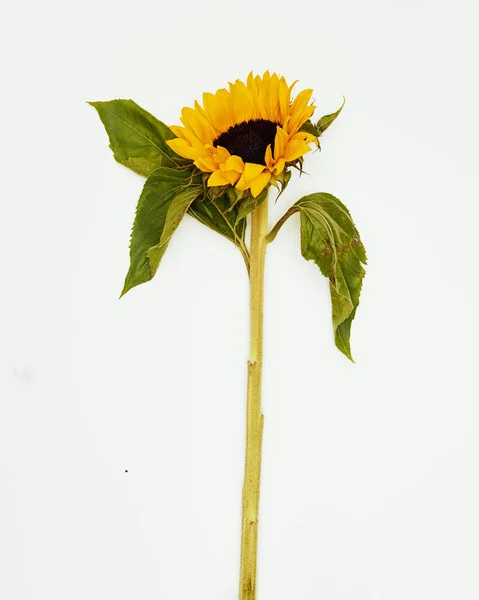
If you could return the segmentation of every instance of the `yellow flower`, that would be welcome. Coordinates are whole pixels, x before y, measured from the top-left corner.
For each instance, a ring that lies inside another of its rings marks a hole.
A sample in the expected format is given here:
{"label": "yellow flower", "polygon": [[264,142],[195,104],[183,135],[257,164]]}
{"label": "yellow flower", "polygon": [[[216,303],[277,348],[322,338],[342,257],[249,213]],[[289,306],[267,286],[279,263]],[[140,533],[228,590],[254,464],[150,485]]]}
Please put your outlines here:
{"label": "yellow flower", "polygon": [[312,149],[308,144],[319,142],[314,135],[300,130],[301,126],[312,116],[315,106],[309,104],[312,94],[312,89],[303,90],[291,101],[292,85],[288,86],[284,78],[266,71],[262,77],[249,74],[246,84],[239,80],[229,84],[229,90],[221,89],[214,94],[208,93],[203,94],[203,106],[196,102],[193,108],[183,108],[181,118],[183,126],[171,126],[172,131],[177,137],[167,142],[177,154],[192,161],[199,170],[209,174],[208,186],[234,186],[240,190],[251,190],[252,196],[257,197],[268,184],[273,183],[279,178],[288,164],[294,163]]}

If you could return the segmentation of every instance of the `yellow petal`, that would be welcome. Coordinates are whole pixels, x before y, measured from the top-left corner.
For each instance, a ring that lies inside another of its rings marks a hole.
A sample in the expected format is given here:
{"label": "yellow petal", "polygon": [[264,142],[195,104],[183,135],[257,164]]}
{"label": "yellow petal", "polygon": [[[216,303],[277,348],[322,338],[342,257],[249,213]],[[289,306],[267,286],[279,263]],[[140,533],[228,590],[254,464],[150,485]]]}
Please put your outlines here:
{"label": "yellow petal", "polygon": [[212,143],[216,137],[216,132],[206,117],[196,110],[189,108],[183,108],[181,120],[185,126],[193,131],[200,141],[204,143]]}
{"label": "yellow petal", "polygon": [[194,106],[195,110],[201,118],[202,122],[203,122],[205,127],[210,134],[213,140],[217,137],[220,132],[214,126],[206,113],[199,103],[195,100]]}
{"label": "yellow petal", "polygon": [[292,91],[295,86],[299,81],[300,80],[295,80],[289,87],[289,89],[290,95]]}
{"label": "yellow petal", "polygon": [[208,187],[217,186],[229,185],[230,183],[229,179],[225,176],[225,174],[218,170],[218,171],[213,172],[210,176],[208,180]]}
{"label": "yellow petal", "polygon": [[267,147],[265,154],[265,162],[266,166],[271,167],[273,166],[273,159],[271,147],[271,145],[270,143]]}
{"label": "yellow petal", "polygon": [[275,174],[279,174],[282,173],[285,167],[285,160],[282,158],[281,158],[276,162],[274,170]]}
{"label": "yellow petal", "polygon": [[274,150],[274,159],[277,160],[282,156],[284,152],[289,139],[287,132],[282,128],[278,126],[275,137]]}
{"label": "yellow petal", "polygon": [[260,117],[259,99],[258,88],[256,84],[255,78],[252,72],[248,75],[247,86],[250,97],[252,109],[252,118],[256,119]]}
{"label": "yellow petal", "polygon": [[201,171],[206,172],[212,172],[216,170],[217,166],[212,158],[204,155],[197,158],[194,162],[195,166],[197,166]]}
{"label": "yellow petal", "polygon": [[271,178],[271,174],[269,171],[265,171],[257,176],[251,183],[251,191],[252,195],[256,198],[263,190],[269,182]]}
{"label": "yellow petal", "polygon": [[185,129],[184,127],[172,125],[173,126],[170,126],[171,131],[178,137],[184,139],[186,139],[185,134]]}
{"label": "yellow petal", "polygon": [[187,141],[182,139],[176,138],[177,139],[167,140],[167,144],[173,149],[175,153],[185,158],[193,160],[198,156],[198,151],[190,145]]}
{"label": "yellow petal", "polygon": [[226,171],[226,169],[223,173],[225,177],[230,185],[234,185],[239,179],[241,176],[241,174],[235,171],[231,170],[232,171]]}
{"label": "yellow petal", "polygon": [[218,164],[224,163],[229,159],[230,155],[229,151],[225,148],[221,146],[217,146],[215,149],[215,147],[211,147],[211,152],[214,156],[216,161],[218,162]]}
{"label": "yellow petal", "polygon": [[241,174],[243,173],[245,165],[244,164],[243,160],[238,156],[232,155],[226,161],[225,166],[227,170],[231,171],[235,171]]}
{"label": "yellow petal", "polygon": [[279,97],[278,93],[279,83],[278,77],[276,73],[274,73],[269,81],[267,97],[267,110],[269,117],[270,121],[277,122],[279,119]]}
{"label": "yellow petal", "polygon": [[260,174],[265,169],[265,165],[260,165],[253,163],[245,163],[244,176],[245,182],[249,182]]}
{"label": "yellow petal", "polygon": [[290,92],[284,77],[280,77],[278,93],[279,99],[279,117],[278,122],[283,123],[287,115],[290,104]]}
{"label": "yellow petal", "polygon": [[303,123],[311,117],[315,109],[315,105],[309,105],[298,111],[292,115],[288,125],[287,129],[290,134],[294,134],[299,130]]}
{"label": "yellow petal", "polygon": [[307,132],[302,131],[298,131],[295,135],[293,135],[292,139],[299,139],[304,141],[308,144],[311,143],[315,143],[316,146],[319,147],[319,141],[317,137]]}
{"label": "yellow petal", "polygon": [[238,80],[233,84],[230,83],[230,95],[231,111],[233,115],[233,119],[235,123],[241,123],[245,121],[251,120],[253,112],[253,108],[247,88],[243,82]]}
{"label": "yellow petal", "polygon": [[304,141],[300,140],[291,140],[288,144],[283,155],[284,160],[287,162],[291,162],[302,156],[311,150],[311,149]]}
{"label": "yellow petal", "polygon": [[313,91],[312,89],[307,89],[300,92],[296,97],[293,102],[291,106],[290,114],[293,114],[295,111],[300,110],[306,106],[311,98]]}
{"label": "yellow petal", "polygon": [[206,115],[217,131],[222,132],[227,131],[231,124],[231,113],[228,102],[229,100],[229,95],[225,89],[221,89],[215,94],[207,93],[203,94],[203,102]]}

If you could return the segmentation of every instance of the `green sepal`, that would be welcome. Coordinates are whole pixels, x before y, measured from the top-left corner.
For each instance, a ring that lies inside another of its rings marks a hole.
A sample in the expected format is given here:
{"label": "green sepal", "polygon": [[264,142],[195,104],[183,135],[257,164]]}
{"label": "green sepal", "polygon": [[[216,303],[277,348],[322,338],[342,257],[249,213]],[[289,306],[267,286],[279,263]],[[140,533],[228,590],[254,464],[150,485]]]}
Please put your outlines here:
{"label": "green sepal", "polygon": [[125,281],[121,296],[134,287],[152,279],[157,270],[163,255],[173,234],[193,202],[198,196],[202,195],[204,189],[200,178],[186,171],[164,167],[160,167],[147,178],[138,202],[136,213],[131,236],[130,251],[130,266]]}
{"label": "green sepal", "polygon": [[162,122],[131,100],[119,99],[105,102],[89,102],[97,111],[110,139],[110,147],[113,152],[115,160],[139,174],[147,177],[156,169],[162,166],[174,168],[184,164],[183,160],[175,154],[165,141],[176,137],[172,131]]}
{"label": "green sepal", "polygon": [[276,176],[276,179],[279,184],[279,192],[277,196],[276,197],[275,202],[277,202],[279,198],[283,193],[287,187],[291,178],[292,174],[290,170],[285,169],[279,176]]}

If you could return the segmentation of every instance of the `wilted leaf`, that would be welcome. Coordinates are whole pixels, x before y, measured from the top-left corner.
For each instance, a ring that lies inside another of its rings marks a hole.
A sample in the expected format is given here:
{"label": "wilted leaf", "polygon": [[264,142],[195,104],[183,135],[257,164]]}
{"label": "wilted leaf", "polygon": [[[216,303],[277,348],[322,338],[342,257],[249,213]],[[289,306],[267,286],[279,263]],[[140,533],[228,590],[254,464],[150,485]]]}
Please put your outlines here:
{"label": "wilted leaf", "polygon": [[336,197],[326,193],[316,193],[302,198],[294,206],[300,210],[301,230],[301,249],[303,257],[316,263],[324,275],[329,278],[332,304],[332,315],[336,346],[352,361],[350,346],[350,329],[358,305],[362,282],[365,272],[361,264],[366,264],[366,254],[358,232],[346,207]]}
{"label": "wilted leaf", "polygon": [[323,274],[329,279],[332,304],[332,319],[336,345],[351,361],[350,338],[351,324],[354,318],[359,301],[362,283],[365,272],[362,265],[366,263],[366,253],[348,209],[335,197],[327,193],[315,193],[302,198],[292,206],[278,222],[267,237],[269,242],[273,241],[285,221],[296,212],[300,212],[301,238],[301,251],[304,258],[315,262]]}

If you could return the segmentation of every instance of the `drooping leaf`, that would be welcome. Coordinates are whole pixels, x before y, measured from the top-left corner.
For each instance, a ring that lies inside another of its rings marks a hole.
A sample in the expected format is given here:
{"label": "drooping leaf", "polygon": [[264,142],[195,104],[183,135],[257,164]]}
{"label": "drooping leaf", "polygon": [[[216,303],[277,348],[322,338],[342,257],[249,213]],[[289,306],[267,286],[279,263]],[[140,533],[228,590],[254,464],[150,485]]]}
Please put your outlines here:
{"label": "drooping leaf", "polygon": [[97,111],[103,123],[108,134],[112,151],[116,160],[141,175],[147,176],[160,166],[173,167],[179,165],[181,160],[166,143],[166,140],[176,137],[167,126],[131,100],[118,99],[104,102],[89,102]]}
{"label": "drooping leaf", "polygon": [[160,167],[151,174],[146,181],[137,206],[136,215],[132,230],[130,248],[130,266],[121,296],[135,286],[153,279],[162,257],[173,234],[194,200],[203,193],[203,186],[199,177],[193,177],[190,173],[165,167]]}
{"label": "drooping leaf", "polygon": [[362,283],[365,272],[362,265],[366,263],[366,253],[350,214],[345,205],[332,195],[327,193],[315,193],[302,198],[292,206],[278,222],[267,237],[269,242],[273,241],[284,222],[295,212],[300,212],[301,242],[301,253],[306,260],[313,260],[319,267],[323,275],[329,278],[332,305],[332,319],[336,346],[352,361],[350,345],[350,329],[358,306]]}
{"label": "drooping leaf", "polygon": [[363,278],[365,273],[363,266],[366,262],[365,250],[347,207],[332,195],[325,193],[316,193],[302,198],[295,205],[300,210],[301,232],[301,250],[304,258],[315,262],[325,276],[329,278],[332,304],[332,317],[336,345],[346,356],[352,360],[350,345],[350,331],[359,301]]}

